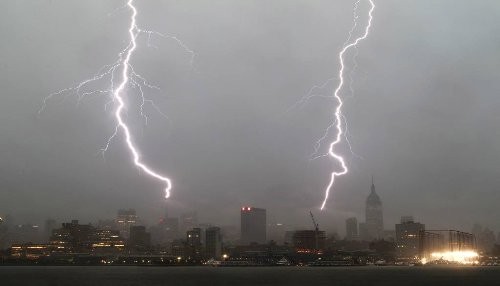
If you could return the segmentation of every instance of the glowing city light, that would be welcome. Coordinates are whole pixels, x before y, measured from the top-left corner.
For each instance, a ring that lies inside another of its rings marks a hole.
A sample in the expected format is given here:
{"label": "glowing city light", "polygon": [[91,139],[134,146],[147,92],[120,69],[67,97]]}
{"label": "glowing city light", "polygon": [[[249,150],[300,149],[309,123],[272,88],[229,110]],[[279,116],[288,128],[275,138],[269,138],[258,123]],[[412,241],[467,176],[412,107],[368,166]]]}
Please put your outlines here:
{"label": "glowing city light", "polygon": [[[461,264],[476,264],[479,257],[478,253],[474,251],[470,250],[466,251],[455,251],[435,252],[431,253],[431,256],[432,260],[443,260],[449,262],[453,262]],[[429,261],[425,261],[424,264]]]}
{"label": "glowing city light", "polygon": [[[344,132],[342,126],[342,111],[343,101],[339,94],[339,93],[344,85],[344,71],[345,67],[344,62],[344,55],[349,49],[357,46],[359,42],[367,38],[371,26],[372,16],[375,6],[374,2],[372,0],[368,0],[370,4],[370,9],[368,13],[368,21],[363,34],[351,42],[347,41],[343,48],[338,55],[340,66],[338,77],[339,82],[333,94],[338,103],[334,111],[334,119],[332,124],[328,127],[326,133],[334,126],[337,132],[334,141],[329,144],[328,155],[333,158],[341,165],[341,171],[333,171],[331,174],[330,181],[325,191],[324,199],[320,209],[323,210],[325,206],[336,177],[344,175],[349,171],[343,157],[334,151],[336,145],[340,143]],[[350,36],[352,31],[351,29]]]}

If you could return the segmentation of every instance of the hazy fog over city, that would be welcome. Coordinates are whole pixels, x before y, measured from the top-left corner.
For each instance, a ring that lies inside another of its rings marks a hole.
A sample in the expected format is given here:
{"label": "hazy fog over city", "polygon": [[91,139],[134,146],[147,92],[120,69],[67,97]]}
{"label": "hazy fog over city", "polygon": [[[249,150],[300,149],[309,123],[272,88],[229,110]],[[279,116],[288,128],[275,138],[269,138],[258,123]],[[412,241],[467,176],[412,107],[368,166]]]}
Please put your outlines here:
{"label": "hazy fog over city", "polygon": [[[192,63],[190,53],[173,38],[142,34],[132,63],[136,72],[161,89],[144,90],[164,116],[147,103],[143,108],[149,115],[147,122],[134,109],[126,114],[144,161],[172,179],[173,186],[170,198],[165,201],[162,186],[134,166],[121,134],[117,135],[103,156],[100,151],[116,127],[112,113],[103,109],[107,98],[95,94],[78,103],[74,95],[53,97],[42,112],[38,112],[46,96],[91,77],[104,65],[113,63],[127,45],[129,12],[120,1],[8,0],[0,3],[0,217],[8,215],[17,223],[41,223],[49,217],[61,222],[76,219],[86,223],[115,218],[118,209],[133,208],[146,224],[154,224],[167,210],[173,216],[196,210],[199,222],[239,226],[241,206],[265,207],[268,222],[279,222],[291,227],[311,226],[309,211],[314,211],[321,228],[343,234],[345,218],[356,217],[363,220],[372,177],[383,205],[385,226],[390,229],[406,214],[432,228],[447,227],[470,231],[475,222],[499,231],[500,169],[500,76],[499,1],[492,1],[403,1],[393,0],[381,1],[375,10],[370,35],[358,48],[356,69],[352,71],[354,51],[347,55],[348,71],[354,81],[341,90],[352,153],[345,141],[336,149],[345,156],[350,172],[337,180],[324,210],[319,212],[331,171],[340,166],[328,158],[310,159],[317,141],[331,122],[336,102],[324,97],[332,94],[339,67],[338,54],[353,24],[353,1],[308,0],[252,1],[137,1],[137,23],[141,28],[175,36],[196,54]],[[331,77],[335,80],[314,92],[319,96],[291,109],[313,86],[322,84]],[[366,24],[368,3],[361,2],[358,20]],[[108,80],[89,85],[88,89],[107,89]],[[328,144],[324,144],[318,152],[325,153]],[[361,25],[354,33],[361,34]]]}

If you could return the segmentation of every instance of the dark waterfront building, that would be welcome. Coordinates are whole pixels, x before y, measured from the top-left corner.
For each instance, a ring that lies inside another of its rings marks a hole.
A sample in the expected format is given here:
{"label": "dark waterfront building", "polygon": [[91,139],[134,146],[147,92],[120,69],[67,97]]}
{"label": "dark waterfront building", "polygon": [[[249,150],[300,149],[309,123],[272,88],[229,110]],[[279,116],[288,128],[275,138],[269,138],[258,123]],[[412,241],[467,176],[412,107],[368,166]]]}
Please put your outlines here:
{"label": "dark waterfront building", "polygon": [[201,229],[199,228],[194,228],[191,230],[187,231],[186,236],[186,255],[191,258],[201,258],[202,252],[201,233]]}
{"label": "dark waterfront building", "polygon": [[395,225],[396,235],[396,248],[398,257],[403,258],[416,258],[419,254],[420,233],[425,230],[425,225],[414,221],[413,217],[409,216],[402,216],[401,219],[401,223]]}
{"label": "dark waterfront building", "polygon": [[118,230],[104,229],[96,229],[95,231],[94,240],[92,244],[92,252],[97,253],[118,253],[124,250],[125,247],[125,243],[122,237],[120,237]]}
{"label": "dark waterfront building", "polygon": [[221,229],[218,227],[210,227],[206,229],[205,234],[205,239],[206,257],[208,258],[212,258],[217,260],[221,258],[222,254],[222,244],[223,244],[222,240]]}
{"label": "dark waterfront building", "polygon": [[250,207],[241,207],[241,244],[246,245],[253,243],[263,244],[266,243],[266,224],[267,226],[266,218],[266,211],[265,209]]}
{"label": "dark waterfront building", "polygon": [[90,224],[84,225],[79,224],[78,220],[74,220],[70,223],[63,223],[61,228],[53,230],[53,233],[50,239],[50,246],[53,251],[59,253],[116,253],[124,250],[125,244],[123,238],[119,236],[119,231],[108,229],[97,229]]}
{"label": "dark waterfront building", "polygon": [[53,234],[50,240],[50,244],[56,245],[58,249],[62,252],[70,253],[74,252],[83,253],[89,251],[95,239],[95,228],[89,224],[85,225],[81,225],[78,220],[72,220],[71,223],[63,223],[61,228],[53,230]]}
{"label": "dark waterfront building", "polygon": [[496,242],[496,240],[494,232],[487,227],[484,227],[479,224],[475,223],[473,227],[472,232],[473,233],[475,237],[478,250],[484,253],[490,253],[493,249]]}
{"label": "dark waterfront building", "polygon": [[175,217],[166,217],[162,218],[158,224],[151,227],[150,230],[152,238],[152,243],[156,244],[165,245],[172,242],[176,239],[180,238],[179,225],[179,219]]}
{"label": "dark waterfront building", "polygon": [[285,236],[286,228],[285,224],[281,223],[275,223],[269,223],[268,225],[267,234],[266,236],[267,240],[272,240],[279,244],[283,244]]}
{"label": "dark waterfront building", "polygon": [[181,214],[180,219],[180,229],[181,233],[185,233],[190,230],[194,228],[198,227],[198,218],[196,210],[191,212],[189,212]]}
{"label": "dark waterfront building", "polygon": [[128,245],[129,249],[137,251],[145,251],[149,249],[150,249],[151,243],[151,234],[148,232],[146,232],[146,228],[143,226],[131,226],[130,229],[130,237],[128,243]]}
{"label": "dark waterfront building", "polygon": [[359,238],[358,231],[358,225],[357,218],[353,217],[346,219],[346,235],[345,239],[349,241],[356,240],[360,239]]}
{"label": "dark waterfront building", "polygon": [[44,234],[42,240],[43,241],[45,242],[49,240],[51,235],[52,235],[53,230],[57,228],[57,222],[53,219],[48,219],[45,221],[44,228]]}
{"label": "dark waterfront building", "polygon": [[371,191],[366,201],[365,218],[365,233],[363,234],[366,236],[361,238],[364,240],[370,241],[374,239],[379,239],[383,237],[383,212],[382,203],[380,198],[376,192],[372,177]]}
{"label": "dark waterfront building", "polygon": [[170,250],[170,254],[177,257],[184,257],[186,254],[186,243],[184,240],[180,239],[176,239],[170,244],[171,248]]}
{"label": "dark waterfront building", "polygon": [[118,212],[116,220],[116,225],[119,231],[120,231],[120,235],[125,238],[128,239],[130,235],[130,227],[136,225],[138,217],[137,217],[135,209],[119,209]]}
{"label": "dark waterfront building", "polygon": [[313,230],[299,230],[294,232],[292,242],[296,252],[311,252],[311,253],[320,251],[324,249],[326,240],[326,235],[325,231]]}

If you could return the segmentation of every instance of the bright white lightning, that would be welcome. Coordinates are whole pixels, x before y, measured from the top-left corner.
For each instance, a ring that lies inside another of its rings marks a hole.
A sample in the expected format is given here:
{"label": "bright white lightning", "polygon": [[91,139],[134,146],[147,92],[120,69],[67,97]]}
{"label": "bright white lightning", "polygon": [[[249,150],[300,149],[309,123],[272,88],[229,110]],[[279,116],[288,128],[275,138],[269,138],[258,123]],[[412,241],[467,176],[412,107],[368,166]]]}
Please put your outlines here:
{"label": "bright white lightning", "polygon": [[[190,64],[193,64],[195,53],[190,49],[176,36],[163,34],[148,30],[142,30],[137,26],[136,19],[138,12],[134,4],[134,0],[128,0],[126,5],[119,9],[125,8],[131,11],[130,24],[128,28],[129,42],[127,46],[118,55],[118,59],[112,64],[103,66],[95,75],[77,84],[76,86],[64,89],[53,93],[44,98],[43,103],[38,113],[41,114],[47,106],[48,101],[57,96],[73,93],[76,95],[78,104],[87,96],[103,94],[110,97],[103,107],[106,112],[110,106],[116,107],[113,114],[117,124],[114,128],[112,135],[108,138],[105,145],[101,150],[102,154],[107,151],[113,139],[122,131],[125,138],[126,145],[132,156],[134,164],[148,175],[164,183],[165,198],[169,197],[172,184],[170,179],[154,170],[143,162],[134,141],[130,130],[127,124],[123,118],[123,113],[127,109],[124,99],[124,94],[129,86],[137,88],[140,99],[139,111],[147,126],[148,121],[148,117],[144,111],[144,104],[150,104],[154,110],[168,120],[169,119],[156,105],[153,101],[145,96],[143,88],[146,88],[159,90],[159,87],[153,85],[147,82],[145,78],[136,72],[130,62],[133,55],[137,47],[137,38],[139,34],[144,34],[148,35],[147,42],[148,47],[157,47],[151,44],[151,36],[154,35],[173,40],[182,48],[191,55]],[[84,91],[85,87],[91,83],[99,81],[109,77],[110,88],[101,90]],[[116,85],[115,81],[119,76],[121,81]]]}
{"label": "bright white lightning", "polygon": [[156,172],[142,162],[139,154],[134,144],[128,127],[122,118],[122,112],[125,107],[125,104],[122,97],[122,93],[129,81],[129,65],[130,59],[137,46],[136,41],[137,35],[136,30],[138,30],[136,23],[137,10],[133,4],[133,0],[128,0],[127,5],[132,11],[131,22],[129,28],[129,33],[131,44],[128,48],[126,55],[121,64],[122,68],[122,81],[114,91],[113,94],[113,98],[117,100],[118,106],[115,112],[115,117],[118,123],[118,126],[123,130],[127,146],[133,157],[134,164],[152,177],[153,177],[165,183],[165,198],[169,198],[172,184],[170,179]]}
{"label": "bright white lightning", "polygon": [[344,159],[342,156],[335,153],[334,149],[337,144],[340,143],[343,134],[342,123],[342,110],[343,102],[339,94],[344,84],[344,54],[351,48],[357,46],[359,42],[363,40],[368,36],[372,20],[372,16],[375,6],[374,2],[372,0],[368,0],[370,4],[370,9],[368,13],[368,22],[362,35],[343,47],[338,56],[340,64],[340,69],[338,75],[339,82],[333,94],[338,103],[334,111],[334,125],[337,131],[337,133],[334,141],[330,143],[328,154],[341,164],[341,171],[335,171],[331,173],[330,181],[325,191],[324,199],[320,209],[323,210],[327,201],[336,177],[341,176],[347,173],[348,169]]}
{"label": "bright white lightning", "polygon": [[[316,93],[316,90],[323,90],[337,79],[334,77],[329,78],[321,84],[315,85],[310,88],[306,95],[287,109],[286,113],[287,113],[294,109],[302,106],[311,99],[316,97],[330,99],[335,99],[334,95],[324,95],[320,93]],[[313,161],[317,159],[324,158],[329,156],[328,152],[320,153],[320,149],[323,145],[323,143],[328,137],[332,128],[336,125],[335,119],[325,130],[322,136],[314,143],[314,151],[309,157],[310,161]],[[356,0],[354,4],[352,12],[353,16],[353,24],[348,34],[348,36],[342,46],[348,45],[358,25],[358,11],[360,0]],[[350,134],[346,118],[343,114],[344,124],[344,138],[352,155],[356,158],[363,159],[363,157],[355,153],[351,145],[349,138]],[[349,86],[352,98],[354,96],[353,79],[353,75],[357,67],[356,59],[358,52],[357,46],[353,46],[356,50],[354,55],[352,58],[354,64],[349,74],[350,81]]]}

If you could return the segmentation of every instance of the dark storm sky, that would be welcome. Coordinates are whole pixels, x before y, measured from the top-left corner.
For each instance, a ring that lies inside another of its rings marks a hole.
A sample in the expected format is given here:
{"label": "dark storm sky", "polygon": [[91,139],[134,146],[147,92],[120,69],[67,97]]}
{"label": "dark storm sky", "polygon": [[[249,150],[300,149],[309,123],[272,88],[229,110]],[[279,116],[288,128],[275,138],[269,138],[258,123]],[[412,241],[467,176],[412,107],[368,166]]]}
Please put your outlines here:
{"label": "dark storm sky", "polygon": [[[136,70],[163,89],[147,93],[169,117],[170,122],[147,108],[151,114],[149,125],[144,127],[133,109],[128,114],[144,159],[154,167],[172,178],[174,186],[169,206],[173,215],[197,209],[201,222],[238,225],[240,205],[267,207],[269,220],[300,226],[309,226],[308,210],[316,210],[321,227],[343,231],[343,219],[353,215],[363,222],[365,198],[368,194],[371,174],[384,205],[385,228],[393,228],[401,215],[412,215],[430,227],[454,227],[469,230],[475,221],[499,231],[500,171],[500,37],[500,3],[496,1],[441,0],[377,1],[371,33],[359,46],[358,67],[353,76],[354,95],[346,87],[343,91],[352,147],[363,159],[352,156],[345,145],[338,147],[349,163],[351,173],[339,179],[324,212],[318,212],[330,171],[339,167],[329,160],[308,161],[314,144],[328,125],[335,102],[322,98],[315,98],[302,108],[285,112],[314,85],[336,75],[339,67],[337,56],[352,24],[353,1],[308,0],[241,1],[219,0],[215,1],[137,1],[139,26],[165,33],[175,34],[197,53],[193,69],[189,64],[189,55],[172,40],[152,38],[158,49],[147,48],[145,36],[138,39],[139,47],[133,59]],[[114,61],[118,52],[126,46],[129,10],[114,10],[125,1],[9,0],[0,2],[0,215],[10,214],[19,222],[40,222],[49,217],[62,221],[77,218],[85,222],[114,217],[118,208],[133,207],[146,222],[153,222],[163,214],[162,186],[134,168],[119,136],[103,159],[97,154],[114,128],[112,116],[103,110],[104,98],[92,97],[77,105],[73,97],[54,99],[38,118],[36,113],[45,95],[89,77],[103,65]],[[359,24],[366,24],[367,2],[361,0]],[[346,63],[351,68],[353,53],[348,53]],[[91,86],[106,89],[107,81]],[[330,95],[333,85],[321,91]]]}

